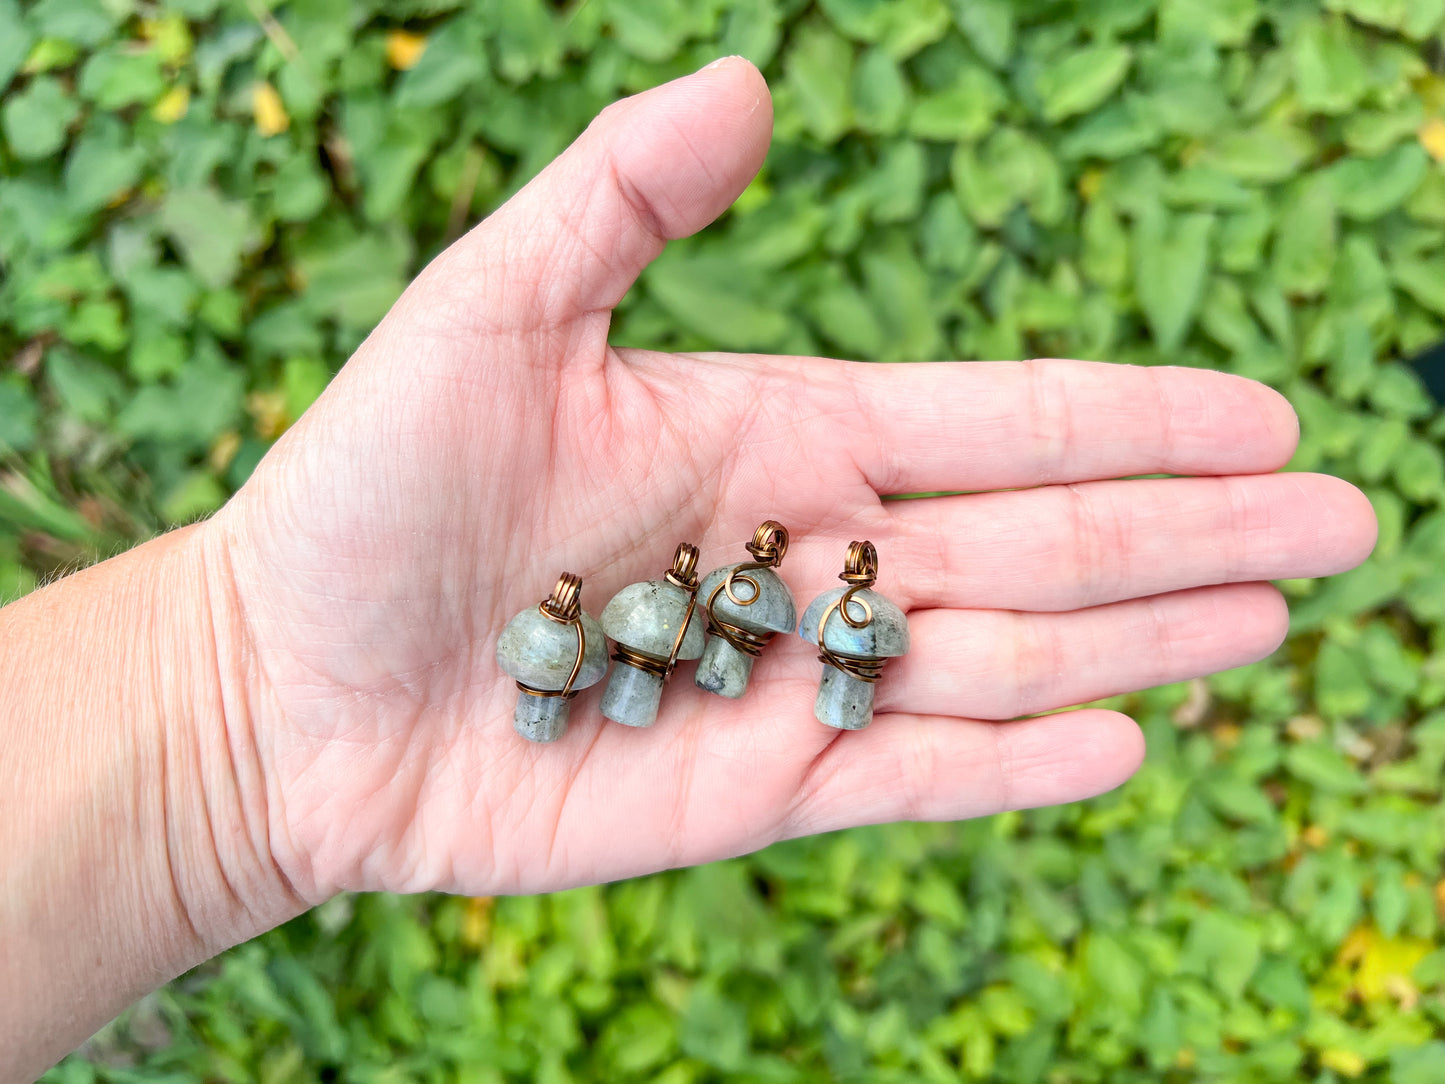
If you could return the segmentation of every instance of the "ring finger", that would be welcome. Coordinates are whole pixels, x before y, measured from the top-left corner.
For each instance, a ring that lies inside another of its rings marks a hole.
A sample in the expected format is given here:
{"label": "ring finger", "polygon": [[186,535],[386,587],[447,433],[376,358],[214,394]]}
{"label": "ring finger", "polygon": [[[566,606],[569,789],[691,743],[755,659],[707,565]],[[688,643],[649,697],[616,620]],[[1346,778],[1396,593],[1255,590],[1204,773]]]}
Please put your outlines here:
{"label": "ring finger", "polygon": [[1252,583],[1194,589],[1064,613],[1040,613],[988,610],[923,610],[909,615],[914,651],[893,664],[878,690],[878,710],[990,720],[1010,719],[1211,673],[1256,661],[1274,652],[1285,635],[1289,618],[1282,596],[1269,584]]}

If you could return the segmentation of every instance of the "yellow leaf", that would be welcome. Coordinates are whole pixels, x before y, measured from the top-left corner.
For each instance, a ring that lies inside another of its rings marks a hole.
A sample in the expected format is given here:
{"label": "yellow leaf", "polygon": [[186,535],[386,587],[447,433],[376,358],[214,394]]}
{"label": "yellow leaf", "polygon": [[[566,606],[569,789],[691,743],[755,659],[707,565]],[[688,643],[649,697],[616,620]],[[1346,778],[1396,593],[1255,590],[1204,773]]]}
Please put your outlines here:
{"label": "yellow leaf", "polygon": [[463,917],[461,931],[461,941],[469,947],[477,948],[482,946],[488,939],[491,927],[491,918],[494,902],[491,897],[477,897],[467,901]]}
{"label": "yellow leaf", "polygon": [[1391,998],[1403,1004],[1415,1000],[1419,995],[1410,978],[1417,964],[1432,950],[1432,943],[1416,938],[1378,938],[1361,959],[1356,978],[1356,989],[1361,999],[1366,1002],[1380,1001]]}
{"label": "yellow leaf", "polygon": [[253,87],[252,102],[253,112],[257,129],[262,136],[271,136],[286,131],[291,123],[279,93],[268,83],[260,82]]}
{"label": "yellow leaf", "polygon": [[1077,187],[1080,197],[1086,202],[1094,200],[1102,184],[1104,176],[1103,171],[1095,168],[1090,168],[1082,172],[1077,183]]}
{"label": "yellow leaf", "polygon": [[152,106],[152,115],[163,124],[172,124],[185,117],[189,106],[189,89],[184,86],[175,86]]}
{"label": "yellow leaf", "polygon": [[1321,1065],[1333,1070],[1347,1077],[1356,1077],[1362,1074],[1367,1066],[1366,1060],[1359,1054],[1352,1051],[1335,1049],[1321,1051],[1320,1058]]}
{"label": "yellow leaf", "polygon": [[226,471],[234,459],[242,444],[242,438],[240,434],[232,429],[221,434],[212,445],[207,456],[207,461],[212,470],[218,474]]}
{"label": "yellow leaf", "polygon": [[247,411],[252,417],[257,435],[267,440],[277,438],[289,427],[291,420],[287,414],[285,394],[278,390],[254,392],[247,396],[245,403]]}
{"label": "yellow leaf", "polygon": [[1379,936],[1373,926],[1367,923],[1362,923],[1350,931],[1342,942],[1337,955],[1338,962],[1347,964],[1363,959]]}
{"label": "yellow leaf", "polygon": [[1424,123],[1418,131],[1418,137],[1421,144],[1430,156],[1437,161],[1445,161],[1445,120],[1438,118],[1432,118]]}
{"label": "yellow leaf", "polygon": [[388,62],[392,68],[401,71],[409,70],[419,61],[427,46],[427,36],[400,29],[393,29],[386,35],[386,54]]}
{"label": "yellow leaf", "polygon": [[1350,992],[1363,1003],[1371,1003],[1392,1000],[1407,1008],[1418,1000],[1419,993],[1411,978],[1413,971],[1422,959],[1432,951],[1433,943],[1422,939],[1406,937],[1385,938],[1373,924],[1362,923],[1347,935],[1338,952],[1336,964],[1344,966],[1355,965]]}
{"label": "yellow leaf", "polygon": [[193,50],[193,42],[189,28],[184,18],[176,13],[161,18],[140,20],[140,35],[154,45],[162,60],[169,65],[183,64],[190,56]]}

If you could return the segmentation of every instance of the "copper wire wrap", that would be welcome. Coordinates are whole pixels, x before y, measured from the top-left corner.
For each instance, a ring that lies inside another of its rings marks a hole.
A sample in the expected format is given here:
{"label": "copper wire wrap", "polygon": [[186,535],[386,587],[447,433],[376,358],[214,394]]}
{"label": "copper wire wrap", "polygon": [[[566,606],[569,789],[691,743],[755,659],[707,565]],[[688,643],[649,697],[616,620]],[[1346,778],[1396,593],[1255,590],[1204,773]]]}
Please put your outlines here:
{"label": "copper wire wrap", "polygon": [[[860,630],[870,624],[873,618],[872,608],[866,599],[853,597],[859,592],[875,584],[878,570],[877,550],[870,541],[853,541],[850,545],[845,558],[844,569],[839,578],[849,585],[846,591],[824,610],[818,625],[819,660],[861,681],[871,684],[878,681],[887,660],[879,657],[849,655],[832,651],[826,646],[825,629],[829,619],[836,611],[849,627]],[[849,607],[855,605],[863,610],[862,620],[855,619]]]}
{"label": "copper wire wrap", "polygon": [[582,584],[581,577],[565,571],[559,578],[550,596],[537,607],[544,617],[556,623],[574,628],[577,639],[576,657],[570,675],[561,690],[542,690],[517,681],[518,690],[528,695],[540,697],[560,697],[571,701],[578,693],[573,687],[583,665],[586,649],[586,634],[581,619],[580,595]]}
{"label": "copper wire wrap", "polygon": [[658,676],[665,681],[672,673],[697,604],[699,549],[690,543],[680,543],[675,550],[672,566],[665,574],[666,581],[687,593],[688,603],[669,656],[665,659],[638,652],[621,643],[616,643],[612,657],[615,661]]}
{"label": "copper wire wrap", "polygon": [[[729,601],[739,607],[751,606],[761,596],[761,587],[756,579],[746,575],[747,571],[780,567],[789,543],[789,532],[777,521],[769,520],[761,524],[746,547],[756,560],[735,566],[721,583],[711,591],[704,606],[709,634],[720,636],[739,652],[756,658],[775,636],[776,632],[755,633],[723,619],[716,614],[715,605],[720,594],[725,594]],[[740,598],[734,591],[734,586],[739,583],[748,585],[752,592],[748,598]]]}

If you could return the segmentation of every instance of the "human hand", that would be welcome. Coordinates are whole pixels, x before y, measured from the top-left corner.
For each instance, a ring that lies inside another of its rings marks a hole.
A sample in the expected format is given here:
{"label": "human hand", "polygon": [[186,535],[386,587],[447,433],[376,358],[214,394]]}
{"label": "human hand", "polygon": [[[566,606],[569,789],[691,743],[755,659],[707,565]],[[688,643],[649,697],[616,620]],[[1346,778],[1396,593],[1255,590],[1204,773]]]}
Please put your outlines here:
{"label": "human hand", "polygon": [[[252,837],[304,901],[345,889],[444,890],[477,894],[542,891],[721,858],[797,835],[896,819],[951,819],[1088,797],[1126,780],[1143,755],[1139,730],[1122,714],[1092,709],[1016,721],[1017,717],[1242,664],[1269,654],[1285,635],[1286,607],[1267,579],[1333,574],[1360,562],[1373,546],[1374,516],[1361,493],[1332,477],[1273,473],[1290,459],[1298,431],[1289,404],[1264,386],[1214,372],[1056,361],[879,366],[817,359],[615,351],[607,342],[611,310],[664,241],[697,231],[728,207],[763,161],[772,117],[764,81],[736,58],[614,106],[526,189],[428,267],[327,390],[202,534],[237,793]],[[847,734],[818,725],[810,709],[820,670],[814,649],[790,636],[768,648],[741,702],[706,695],[677,674],[653,729],[635,730],[601,720],[593,690],[574,702],[569,734],[555,746],[528,745],[509,726],[516,688],[494,662],[495,639],[511,615],[545,597],[562,569],[584,576],[583,606],[594,615],[622,584],[660,576],[680,540],[701,545],[704,570],[741,559],[741,547],[764,518],[785,522],[793,539],[782,573],[802,605],[835,582],[849,540],[871,538],[882,557],[878,588],[910,612],[914,649],[884,674],[874,726]],[[885,503],[885,496],[942,489],[971,495]],[[1194,477],[1116,481],[1159,472]]]}

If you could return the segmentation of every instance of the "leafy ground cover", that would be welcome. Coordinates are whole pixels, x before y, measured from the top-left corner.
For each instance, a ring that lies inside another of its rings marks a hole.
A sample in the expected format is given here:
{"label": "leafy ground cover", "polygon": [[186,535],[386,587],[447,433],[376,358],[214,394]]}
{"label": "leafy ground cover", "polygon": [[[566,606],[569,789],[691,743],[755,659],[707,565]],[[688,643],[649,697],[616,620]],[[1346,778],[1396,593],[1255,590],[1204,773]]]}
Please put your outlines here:
{"label": "leafy ground cover", "polygon": [[761,64],[776,90],[777,140],[762,176],[715,229],[669,249],[623,306],[616,339],[634,345],[812,352],[881,360],[1057,355],[1213,366],[1266,380],[1289,394],[1304,420],[1297,467],[1338,473],[1366,487],[1382,520],[1380,548],[1366,567],[1325,584],[1292,583],[1293,635],[1277,657],[1240,671],[1127,699],[1149,735],[1149,763],[1121,792],[1081,805],[958,825],[889,827],[788,844],[744,860],[540,899],[344,898],[185,977],[103,1032],[48,1080],[1018,1080],[1445,1080],[1445,814],[1439,805],[1445,741],[1445,471],[1437,410],[1401,360],[1440,340],[1445,313],[1445,0],[817,0],[472,0],[234,0],[0,0],[0,597],[219,505],[320,389],[424,261],[541,167],[607,102],[736,51]]}

